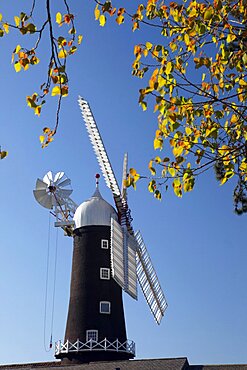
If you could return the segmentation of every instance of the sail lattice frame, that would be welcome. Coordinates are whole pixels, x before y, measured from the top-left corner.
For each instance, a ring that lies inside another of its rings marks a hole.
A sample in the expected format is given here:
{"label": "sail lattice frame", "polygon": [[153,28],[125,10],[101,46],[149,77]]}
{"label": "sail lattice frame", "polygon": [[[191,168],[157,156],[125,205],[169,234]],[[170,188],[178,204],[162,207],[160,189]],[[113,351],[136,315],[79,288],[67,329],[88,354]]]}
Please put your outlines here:
{"label": "sail lattice frame", "polygon": [[148,253],[140,231],[136,231],[135,236],[138,246],[136,255],[137,261],[137,278],[146,300],[149,307],[157,323],[160,324],[161,321],[167,307],[167,302],[159,282],[157,275],[155,271]]}

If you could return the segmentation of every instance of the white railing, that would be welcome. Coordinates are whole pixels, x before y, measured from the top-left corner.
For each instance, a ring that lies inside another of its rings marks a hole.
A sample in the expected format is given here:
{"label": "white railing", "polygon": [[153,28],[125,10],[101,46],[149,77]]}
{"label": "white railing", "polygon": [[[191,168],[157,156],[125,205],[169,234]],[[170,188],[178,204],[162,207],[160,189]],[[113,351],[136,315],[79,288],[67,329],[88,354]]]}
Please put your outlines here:
{"label": "white railing", "polygon": [[126,352],[131,354],[135,356],[135,344],[132,340],[128,340],[122,343],[117,339],[115,341],[111,342],[105,338],[105,339],[99,342],[95,341],[91,339],[86,342],[81,342],[78,338],[76,342],[72,343],[67,340],[66,342],[59,341],[55,343],[55,354],[56,356],[61,354],[74,352],[89,351],[107,351],[122,352]]}

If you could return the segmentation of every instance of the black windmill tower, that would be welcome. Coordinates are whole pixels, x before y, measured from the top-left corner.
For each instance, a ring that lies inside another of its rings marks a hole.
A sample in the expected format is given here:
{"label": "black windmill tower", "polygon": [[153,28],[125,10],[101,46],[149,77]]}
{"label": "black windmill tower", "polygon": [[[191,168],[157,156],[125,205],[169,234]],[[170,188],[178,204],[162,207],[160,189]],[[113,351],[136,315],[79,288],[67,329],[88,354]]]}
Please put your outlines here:
{"label": "black windmill tower", "polygon": [[[96,175],[96,190],[90,199],[77,206],[69,196],[72,191],[69,187],[70,181],[62,171],[54,176],[51,171],[46,174],[42,180],[37,180],[34,195],[37,201],[46,208],[51,209],[56,218],[55,226],[62,227],[66,234],[73,237],[74,244],[73,255],[69,305],[66,329],[64,341],[56,342],[55,357],[61,359],[65,362],[78,363],[97,361],[110,361],[132,359],[135,355],[135,343],[127,339],[122,298],[122,290],[137,300],[137,279],[157,323],[159,324],[164,314],[167,304],[140,232],[134,233],[131,224],[131,218],[127,202],[126,189],[123,184],[121,191],[118,185],[97,126],[88,103],[79,97],[79,103],[86,126],[98,161],[107,185],[112,191],[117,211],[102,198],[98,186],[99,175]],[[127,177],[127,156],[125,154],[123,174],[123,180]]]}

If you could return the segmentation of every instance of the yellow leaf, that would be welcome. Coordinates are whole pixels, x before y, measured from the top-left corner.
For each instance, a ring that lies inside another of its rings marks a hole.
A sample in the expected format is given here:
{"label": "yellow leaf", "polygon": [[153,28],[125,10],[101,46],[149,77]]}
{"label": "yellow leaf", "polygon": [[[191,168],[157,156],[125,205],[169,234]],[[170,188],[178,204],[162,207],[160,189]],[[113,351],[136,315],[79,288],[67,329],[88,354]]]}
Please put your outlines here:
{"label": "yellow leaf", "polygon": [[78,35],[78,42],[77,40],[78,45],[80,45],[82,41],[83,37],[82,35]]}
{"label": "yellow leaf", "polygon": [[190,11],[189,16],[190,18],[196,16],[197,16],[197,11],[195,7]]}
{"label": "yellow leaf", "polygon": [[181,155],[183,151],[183,147],[181,146],[177,147],[174,147],[173,152],[174,156],[177,157]]}
{"label": "yellow leaf", "polygon": [[76,46],[72,46],[72,47],[69,51],[70,56],[71,55],[75,53],[77,49],[77,47]]}
{"label": "yellow leaf", "polygon": [[100,27],[101,25],[103,28],[106,22],[106,18],[102,13],[99,18]]}
{"label": "yellow leaf", "polygon": [[241,168],[239,169],[245,173],[247,173],[247,163],[245,161],[245,159],[244,159],[241,164],[239,168]]}
{"label": "yellow leaf", "polygon": [[9,26],[6,22],[5,24],[4,22],[3,27],[5,31],[5,33],[9,33]]}
{"label": "yellow leaf", "polygon": [[189,35],[187,34],[185,34],[184,37],[184,41],[186,45],[189,45],[190,41]]}
{"label": "yellow leaf", "polygon": [[154,149],[157,150],[155,149],[159,149],[161,150],[163,146],[163,139],[161,138],[155,138],[154,141]]}
{"label": "yellow leaf", "polygon": [[167,75],[170,74],[170,73],[172,69],[172,62],[169,61],[166,66],[166,68],[165,72]]}
{"label": "yellow leaf", "polygon": [[239,85],[242,86],[246,86],[247,84],[247,82],[242,79],[239,80]]}
{"label": "yellow leaf", "polygon": [[146,48],[149,50],[151,50],[152,46],[153,46],[152,43],[148,42],[146,42]]}
{"label": "yellow leaf", "polygon": [[41,135],[40,134],[39,139],[41,144],[43,144],[44,140],[45,140],[45,136]]}
{"label": "yellow leaf", "polygon": [[17,45],[14,52],[17,54],[18,54],[21,49],[21,46],[19,45]]}
{"label": "yellow leaf", "polygon": [[144,49],[143,52],[144,57],[147,57],[148,55],[148,50],[146,49]]}
{"label": "yellow leaf", "polygon": [[153,180],[149,182],[148,187],[149,192],[154,192],[155,188],[156,188],[156,184],[155,180]]}
{"label": "yellow leaf", "polygon": [[132,176],[134,176],[138,173],[137,172],[134,168],[130,168],[130,170],[129,171]]}
{"label": "yellow leaf", "polygon": [[16,72],[20,72],[21,70],[21,64],[18,62],[17,61],[14,65],[15,70]]}
{"label": "yellow leaf", "polygon": [[138,29],[139,29],[139,22],[137,21],[136,20],[133,24],[132,30],[133,32]]}
{"label": "yellow leaf", "polygon": [[28,63],[26,64],[25,64],[23,68],[24,68],[25,71],[29,69],[29,63]]}
{"label": "yellow leaf", "polygon": [[170,42],[169,47],[170,45],[170,48],[172,51],[173,52],[177,50],[177,44],[176,43]]}
{"label": "yellow leaf", "polygon": [[169,167],[168,170],[168,171],[172,177],[174,177],[176,173],[176,171],[173,167]]}
{"label": "yellow leaf", "polygon": [[51,132],[51,129],[47,127],[45,127],[44,129],[43,127],[43,131],[46,135],[47,134]]}
{"label": "yellow leaf", "polygon": [[52,96],[60,95],[61,93],[60,87],[59,86],[55,86],[52,90],[51,95]]}
{"label": "yellow leaf", "polygon": [[20,18],[17,16],[15,16],[14,19],[16,26],[17,27],[19,27],[20,23]]}
{"label": "yellow leaf", "polygon": [[146,111],[147,109],[147,103],[143,101],[144,102],[140,102],[141,108],[142,106],[143,111]]}
{"label": "yellow leaf", "polygon": [[229,33],[231,34],[228,34],[227,38],[226,42],[227,40],[227,43],[229,43],[235,40],[236,39],[236,35]]}
{"label": "yellow leaf", "polygon": [[161,158],[158,156],[156,156],[154,160],[156,163],[161,163]]}
{"label": "yellow leaf", "polygon": [[173,187],[175,195],[179,197],[182,197],[182,186],[180,182],[180,179],[178,178],[174,180],[173,183]]}
{"label": "yellow leaf", "polygon": [[162,198],[160,191],[158,190],[157,189],[154,193],[155,198],[158,198],[156,199],[161,200],[161,196]]}
{"label": "yellow leaf", "polygon": [[0,12],[0,23],[2,20],[2,14]]}
{"label": "yellow leaf", "polygon": [[139,180],[140,176],[140,174],[135,174],[133,178],[135,183],[136,182]]}
{"label": "yellow leaf", "polygon": [[124,21],[124,17],[122,14],[120,15],[116,18],[116,21],[119,25],[123,23]]}
{"label": "yellow leaf", "polygon": [[59,53],[58,52],[58,57],[62,59],[62,58],[66,58],[67,56],[67,51],[65,49],[61,49]]}
{"label": "yellow leaf", "polygon": [[36,115],[40,116],[41,110],[41,105],[37,106],[34,110],[35,115]]}
{"label": "yellow leaf", "polygon": [[96,20],[98,20],[100,16],[100,10],[98,8],[98,4],[97,4],[94,11],[95,19]]}
{"label": "yellow leaf", "polygon": [[62,14],[59,12],[57,12],[56,17],[56,23],[61,24],[62,22]]}
{"label": "yellow leaf", "polygon": [[238,122],[239,119],[238,118],[234,113],[231,118],[231,123],[233,123],[233,124]]}
{"label": "yellow leaf", "polygon": [[193,130],[189,127],[186,127],[185,129],[186,135],[189,135],[187,136],[191,135],[192,131]]}

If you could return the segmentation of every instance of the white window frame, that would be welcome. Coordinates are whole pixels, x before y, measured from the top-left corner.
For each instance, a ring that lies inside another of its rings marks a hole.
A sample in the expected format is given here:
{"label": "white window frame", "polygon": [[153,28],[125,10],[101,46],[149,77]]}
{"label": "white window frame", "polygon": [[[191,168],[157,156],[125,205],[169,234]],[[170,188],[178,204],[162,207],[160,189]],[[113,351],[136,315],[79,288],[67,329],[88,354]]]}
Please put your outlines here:
{"label": "white window frame", "polygon": [[[100,301],[100,313],[105,314],[110,314],[111,312],[111,303],[108,301]],[[109,308],[108,312],[102,311],[102,304],[107,304]]]}
{"label": "white window frame", "polygon": [[[98,330],[92,329],[90,330],[86,330],[86,341],[88,341],[92,340],[94,342],[98,342]],[[95,339],[91,338],[89,338],[89,334],[92,333],[90,334],[95,334]]]}
{"label": "white window frame", "polygon": [[104,249],[109,249],[109,241],[106,239],[102,239],[101,242],[101,248]]}
{"label": "white window frame", "polygon": [[110,268],[102,268],[104,267],[100,268],[100,279],[105,280],[110,280]]}

